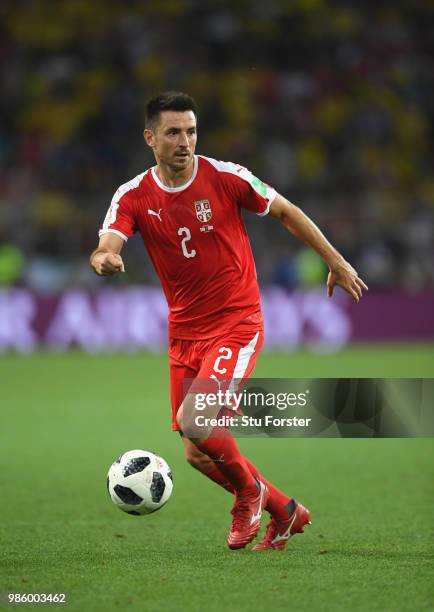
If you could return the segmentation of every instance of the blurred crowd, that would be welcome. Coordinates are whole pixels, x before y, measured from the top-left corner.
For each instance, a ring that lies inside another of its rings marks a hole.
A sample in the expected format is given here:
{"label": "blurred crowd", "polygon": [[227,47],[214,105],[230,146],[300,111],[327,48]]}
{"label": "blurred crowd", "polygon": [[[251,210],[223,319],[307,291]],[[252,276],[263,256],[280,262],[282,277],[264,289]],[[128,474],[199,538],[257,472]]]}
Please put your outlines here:
{"label": "blurred crowd", "polygon": [[[141,1],[101,0],[3,0],[0,9],[0,284],[25,284],[39,290],[55,290],[76,285],[92,286],[101,282],[88,268],[87,257],[97,244],[97,233],[116,188],[154,163],[142,139],[145,100],[161,90],[178,89],[191,93],[199,105],[198,153],[243,164],[307,212],[372,287],[401,288],[414,292],[434,286],[433,245],[434,188],[433,121],[434,108],[433,29],[434,5],[428,0],[399,1],[249,0],[226,2],[191,0]],[[323,264],[274,221],[246,215],[261,281],[292,287],[318,284],[325,276]],[[139,237],[133,238],[125,251],[127,274],[112,282],[156,282]]]}

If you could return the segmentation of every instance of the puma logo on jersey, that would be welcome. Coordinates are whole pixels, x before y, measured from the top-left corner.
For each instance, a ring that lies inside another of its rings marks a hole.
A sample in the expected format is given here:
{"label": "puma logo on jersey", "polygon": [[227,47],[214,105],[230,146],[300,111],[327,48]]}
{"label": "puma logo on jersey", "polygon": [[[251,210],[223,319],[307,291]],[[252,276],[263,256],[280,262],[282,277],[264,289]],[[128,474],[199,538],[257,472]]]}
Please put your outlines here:
{"label": "puma logo on jersey", "polygon": [[148,214],[150,215],[152,215],[157,216],[161,223],[162,221],[160,214],[161,213],[163,209],[161,207],[158,212],[155,211],[151,209],[148,209]]}
{"label": "puma logo on jersey", "polygon": [[224,379],[219,380],[214,374],[211,374],[210,377],[212,379],[217,383],[219,391],[222,383]]}

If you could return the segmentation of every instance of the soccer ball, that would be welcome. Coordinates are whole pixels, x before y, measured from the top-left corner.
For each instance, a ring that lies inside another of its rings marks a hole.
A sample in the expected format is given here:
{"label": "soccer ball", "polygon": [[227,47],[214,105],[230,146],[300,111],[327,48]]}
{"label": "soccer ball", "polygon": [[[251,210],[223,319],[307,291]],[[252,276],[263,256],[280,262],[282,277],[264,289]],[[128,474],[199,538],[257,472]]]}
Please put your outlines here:
{"label": "soccer ball", "polygon": [[159,509],[167,502],[171,495],[173,486],[172,472],[165,460],[151,452],[143,450],[131,450],[121,455],[110,467],[107,478],[107,489],[114,504],[128,514],[137,515],[149,514]]}

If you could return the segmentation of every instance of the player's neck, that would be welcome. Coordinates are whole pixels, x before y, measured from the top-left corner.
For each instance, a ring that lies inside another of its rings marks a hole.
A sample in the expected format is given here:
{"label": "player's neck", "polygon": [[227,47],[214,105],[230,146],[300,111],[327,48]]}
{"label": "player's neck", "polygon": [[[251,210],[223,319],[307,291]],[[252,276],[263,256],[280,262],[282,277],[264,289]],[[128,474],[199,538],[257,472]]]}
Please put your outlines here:
{"label": "player's neck", "polygon": [[190,180],[193,174],[194,170],[194,157],[188,166],[184,169],[180,171],[175,170],[171,167],[167,165],[160,162],[159,161],[155,169],[157,175],[159,179],[166,187],[173,188],[180,187],[186,183]]}

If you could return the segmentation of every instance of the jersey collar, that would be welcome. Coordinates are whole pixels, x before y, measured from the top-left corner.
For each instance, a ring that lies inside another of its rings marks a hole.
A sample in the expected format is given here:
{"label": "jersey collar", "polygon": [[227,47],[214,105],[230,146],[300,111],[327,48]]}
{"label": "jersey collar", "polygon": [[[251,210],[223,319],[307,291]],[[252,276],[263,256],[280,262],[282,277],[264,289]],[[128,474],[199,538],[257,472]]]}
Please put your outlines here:
{"label": "jersey collar", "polygon": [[189,180],[185,184],[178,187],[174,187],[172,188],[167,186],[162,183],[158,176],[156,172],[156,166],[152,167],[151,172],[154,180],[159,187],[163,190],[170,193],[179,192],[184,190],[189,187],[196,177],[198,168],[198,159],[195,154],[193,157],[194,166],[192,175]]}

